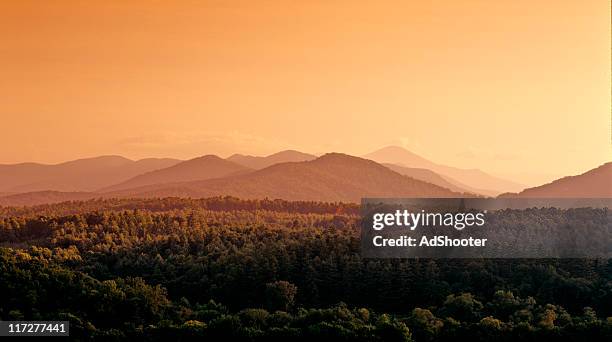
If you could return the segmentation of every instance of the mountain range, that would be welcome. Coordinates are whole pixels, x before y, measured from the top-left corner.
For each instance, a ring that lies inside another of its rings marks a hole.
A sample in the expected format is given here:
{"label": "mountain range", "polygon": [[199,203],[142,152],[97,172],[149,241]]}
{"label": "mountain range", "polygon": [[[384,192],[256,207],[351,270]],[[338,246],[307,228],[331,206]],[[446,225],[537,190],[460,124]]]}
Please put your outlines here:
{"label": "mountain range", "polygon": [[65,192],[84,191],[94,191],[100,188],[121,182],[133,177],[153,170],[167,168],[182,161],[169,158],[148,158],[135,161],[119,156],[101,156],[92,158],[75,160],[53,165],[34,163],[24,163],[9,165],[0,165],[0,192],[17,193],[52,190]]}
{"label": "mountain range", "polygon": [[461,194],[439,186],[402,175],[370,160],[338,153],[331,153],[309,161],[279,163],[260,170],[236,176],[189,182],[181,182],[170,184],[160,184],[131,189],[126,191],[104,194],[113,197],[167,197],[171,196],[188,197],[206,197],[228,195],[249,199],[267,197],[297,200],[359,202],[362,197],[460,197]]}
{"label": "mountain range", "polygon": [[315,160],[317,156],[293,150],[285,150],[265,157],[259,156],[241,155],[243,154],[235,154],[227,158],[227,160],[244,166],[256,170],[262,169],[275,164],[287,162],[297,162]]}
{"label": "mountain range", "polygon": [[250,172],[252,169],[214,155],[208,155],[177,163],[169,167],[147,172],[129,179],[123,182],[99,190],[99,192],[110,192],[118,190],[134,188],[149,185],[192,181],[226,177]]}
{"label": "mountain range", "polygon": [[476,169],[461,169],[434,163],[399,147],[387,147],[369,154],[362,158],[339,153],[329,153],[319,157],[301,152],[289,150],[262,157],[236,154],[224,159],[214,155],[208,155],[184,161],[166,158],[133,160],[117,156],[106,156],[84,159],[53,165],[26,163],[0,166],[0,205],[30,205],[96,198],[147,197],[204,197],[230,195],[243,198],[277,198],[296,200],[359,202],[362,197],[461,197],[497,194],[504,190],[503,197],[612,197],[612,162],[578,176],[567,177],[539,187],[525,189],[516,183],[493,176]]}

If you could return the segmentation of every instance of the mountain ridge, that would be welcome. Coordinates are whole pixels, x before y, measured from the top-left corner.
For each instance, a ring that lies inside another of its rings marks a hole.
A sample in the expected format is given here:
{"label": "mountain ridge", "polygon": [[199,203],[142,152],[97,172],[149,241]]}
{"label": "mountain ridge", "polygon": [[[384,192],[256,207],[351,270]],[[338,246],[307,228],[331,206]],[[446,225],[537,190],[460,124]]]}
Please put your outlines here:
{"label": "mountain ridge", "polygon": [[276,164],[286,162],[296,162],[313,160],[317,158],[315,155],[309,154],[294,150],[285,150],[266,156],[255,156],[239,154],[234,154],[225,159],[241,165],[257,170]]}
{"label": "mountain ridge", "polygon": [[253,170],[225,159],[223,159],[215,155],[205,155],[180,162],[167,168],[159,169],[147,172],[133,177],[123,182],[100,189],[99,192],[108,192],[156,184],[161,184],[201,180],[231,176],[236,174],[249,172]]}
{"label": "mountain ridge", "polygon": [[0,165],[0,191],[9,192],[62,191],[66,192],[79,191],[93,191],[99,188],[123,181],[141,173],[170,166],[181,161],[170,158],[147,158],[134,161],[124,157],[113,155],[108,155],[96,157],[79,159],[55,164],[29,163],[8,164]]}
{"label": "mountain ridge", "polygon": [[[153,198],[177,196],[182,197],[211,197],[228,195],[246,199],[276,198],[290,200],[300,200],[334,202],[359,202],[362,197],[472,197],[473,193],[461,193],[438,185],[401,174],[402,166],[383,165],[371,160],[339,153],[329,153],[313,160],[275,164],[266,168],[232,175],[225,177],[183,182],[156,184],[108,192],[74,192],[44,191],[21,193],[0,192],[0,205],[32,205],[98,198]],[[570,176],[518,193],[503,194],[498,197],[612,197],[612,161],[576,176]],[[544,196],[540,190],[555,186],[558,192]],[[570,183],[577,184],[570,188],[557,186]],[[416,170],[431,175],[436,173],[427,170]],[[225,162],[232,163],[215,156],[208,157]],[[588,176],[590,181],[585,184],[581,180]],[[583,193],[569,192],[573,188]],[[392,171],[391,166],[397,169]]]}
{"label": "mountain ridge", "polygon": [[563,177],[548,183],[535,187],[525,189],[518,193],[506,193],[499,196],[500,197],[539,198],[552,198],[556,197],[561,198],[607,198],[612,197],[612,162],[608,162],[587,171],[581,174],[577,175]]}
{"label": "mountain ridge", "polygon": [[447,180],[448,177],[444,177],[428,169],[422,168],[411,168],[389,163],[380,163],[384,166],[403,175],[420,180],[443,187],[456,192],[466,193],[481,194],[473,190],[470,190],[466,187],[457,186],[454,182]]}
{"label": "mountain ridge", "polygon": [[175,196],[208,197],[222,195],[228,195],[247,199],[268,197],[292,200],[310,200],[359,202],[362,197],[461,197],[462,194],[425,182],[404,176],[373,161],[338,153],[329,153],[311,161],[279,163],[250,173],[230,177],[191,182],[186,182],[138,188],[120,192],[104,194],[108,196],[164,197]]}
{"label": "mountain ridge", "polygon": [[398,165],[403,167],[418,168],[424,168],[432,171],[444,177],[449,181],[454,180],[461,183],[454,186],[463,187],[468,186],[469,190],[476,191],[485,195],[494,196],[505,192],[522,190],[526,187],[518,183],[490,175],[479,169],[464,169],[438,164],[424,158],[410,151],[398,146],[387,146],[362,156],[365,158],[371,159],[381,163],[389,163]]}

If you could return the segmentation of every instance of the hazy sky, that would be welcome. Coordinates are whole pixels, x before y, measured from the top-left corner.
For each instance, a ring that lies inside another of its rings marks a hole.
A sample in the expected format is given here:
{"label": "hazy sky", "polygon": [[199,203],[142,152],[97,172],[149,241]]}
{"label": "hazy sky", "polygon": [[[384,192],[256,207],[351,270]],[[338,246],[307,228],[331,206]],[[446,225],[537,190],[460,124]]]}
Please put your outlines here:
{"label": "hazy sky", "polygon": [[609,0],[587,1],[540,0],[368,1],[50,1],[0,1],[0,164],[27,161],[54,162],[103,154],[119,154],[133,158],[160,156],[187,158],[213,153],[225,156],[234,153],[264,154],[291,148],[313,153],[336,151],[360,155],[386,145],[400,145],[434,161],[460,167],[478,168],[531,184],[556,176],[582,172],[611,159],[610,8]]}

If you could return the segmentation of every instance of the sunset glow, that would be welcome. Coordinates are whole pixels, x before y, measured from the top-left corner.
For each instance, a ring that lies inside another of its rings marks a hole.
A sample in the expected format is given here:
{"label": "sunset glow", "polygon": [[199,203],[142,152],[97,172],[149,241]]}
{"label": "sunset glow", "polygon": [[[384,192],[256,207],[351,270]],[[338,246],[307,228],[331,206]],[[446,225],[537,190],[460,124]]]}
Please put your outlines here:
{"label": "sunset glow", "polygon": [[315,154],[334,151],[362,155],[387,145],[399,145],[435,162],[466,168],[478,168],[528,184],[537,184],[562,176],[583,172],[611,160],[610,1],[357,1],[86,1],[22,1],[0,2],[0,117],[2,125],[0,164],[31,161],[51,163],[97,155],[116,154],[131,158],[160,157],[190,158],[207,154],[267,154],[290,148]]}

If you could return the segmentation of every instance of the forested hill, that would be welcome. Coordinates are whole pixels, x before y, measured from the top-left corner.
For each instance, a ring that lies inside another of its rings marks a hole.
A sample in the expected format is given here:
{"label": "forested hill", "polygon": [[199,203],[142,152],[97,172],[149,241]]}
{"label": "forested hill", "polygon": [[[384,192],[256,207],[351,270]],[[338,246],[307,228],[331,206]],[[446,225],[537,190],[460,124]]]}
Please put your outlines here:
{"label": "forested hill", "polygon": [[[361,259],[360,255],[357,205],[333,203],[244,200],[233,198],[215,198],[204,200],[167,199],[161,200],[100,200],[25,208],[1,208],[0,226],[0,294],[0,320],[44,319],[69,320],[72,340],[116,340],[184,341],[229,339],[244,341],[458,341],[574,340],[609,341],[612,336],[612,263],[608,259],[502,260]],[[543,223],[555,218],[588,217],[606,209],[546,209],[531,209],[527,218]]]}
{"label": "forested hill", "polygon": [[352,203],[305,201],[289,201],[277,199],[261,199],[245,200],[229,196],[194,199],[176,197],[144,199],[95,199],[83,201],[68,201],[60,203],[33,206],[5,207],[0,207],[0,218],[7,218],[12,216],[25,217],[54,216],[64,216],[90,213],[95,212],[119,212],[129,210],[140,210],[150,212],[169,212],[189,210],[234,211],[260,211],[294,213],[332,214],[359,215],[359,205]]}

